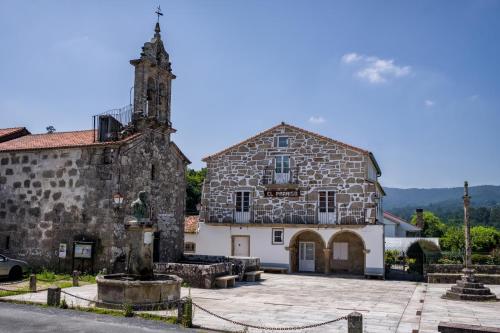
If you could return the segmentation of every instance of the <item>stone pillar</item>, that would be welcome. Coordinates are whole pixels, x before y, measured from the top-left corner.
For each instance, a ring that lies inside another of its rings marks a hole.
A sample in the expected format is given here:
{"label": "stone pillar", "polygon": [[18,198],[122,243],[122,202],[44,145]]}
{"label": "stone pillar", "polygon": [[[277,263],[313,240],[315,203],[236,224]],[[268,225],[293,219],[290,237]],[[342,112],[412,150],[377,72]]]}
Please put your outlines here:
{"label": "stone pillar", "polygon": [[47,305],[50,306],[59,306],[60,302],[60,300],[61,288],[57,287],[49,287],[47,291]]}
{"label": "stone pillar", "polygon": [[362,314],[357,312],[353,312],[348,315],[348,333],[362,333],[363,331],[363,325]]}
{"label": "stone pillar", "polygon": [[419,208],[417,209],[416,210],[416,226],[421,229],[421,232],[423,232],[424,226],[423,209]]}
{"label": "stone pillar", "polygon": [[79,274],[77,270],[73,271],[72,275],[72,279],[73,287],[77,287],[79,286],[79,282],[78,278]]}
{"label": "stone pillar", "polygon": [[32,292],[36,292],[37,288],[36,274],[32,274],[30,275],[29,284],[29,290]]}
{"label": "stone pillar", "polygon": [[324,273],[326,274],[330,273],[330,265],[331,249],[327,247],[323,249],[324,259]]}
{"label": "stone pillar", "polygon": [[154,230],[150,221],[142,222],[133,221],[126,223],[127,234],[130,246],[128,262],[128,273],[131,274],[141,276],[147,278],[153,278],[153,234]]}
{"label": "stone pillar", "polygon": [[471,246],[470,229],[469,215],[470,197],[468,193],[468,183],[466,180],[464,183],[464,194],[463,198],[464,204],[464,227],[465,249],[464,267],[463,271],[462,280],[468,282],[475,282],[474,271],[472,268],[472,262],[471,258],[472,254]]}

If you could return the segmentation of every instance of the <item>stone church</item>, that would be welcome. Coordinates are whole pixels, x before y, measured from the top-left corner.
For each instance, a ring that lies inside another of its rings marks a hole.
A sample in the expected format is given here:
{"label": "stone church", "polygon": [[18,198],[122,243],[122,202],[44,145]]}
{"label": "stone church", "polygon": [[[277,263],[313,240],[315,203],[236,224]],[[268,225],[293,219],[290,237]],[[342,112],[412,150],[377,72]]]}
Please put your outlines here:
{"label": "stone church", "polygon": [[179,260],[183,252],[183,216],[185,208],[185,171],[189,161],[170,137],[175,131],[171,122],[171,84],[175,77],[160,34],[160,25],[156,23],[154,38],[144,44],[139,58],[129,61],[135,68],[134,104],[94,116],[94,127],[88,130],[68,132],[51,132],[44,134],[32,134],[25,128],[0,129],[0,253],[26,260],[34,267],[49,267],[64,270],[77,269],[97,271],[105,267],[109,272],[125,268],[129,249],[124,230],[124,219],[131,213],[130,205],[140,191],[147,191],[151,217],[157,228],[154,237],[154,260],[164,262]]}

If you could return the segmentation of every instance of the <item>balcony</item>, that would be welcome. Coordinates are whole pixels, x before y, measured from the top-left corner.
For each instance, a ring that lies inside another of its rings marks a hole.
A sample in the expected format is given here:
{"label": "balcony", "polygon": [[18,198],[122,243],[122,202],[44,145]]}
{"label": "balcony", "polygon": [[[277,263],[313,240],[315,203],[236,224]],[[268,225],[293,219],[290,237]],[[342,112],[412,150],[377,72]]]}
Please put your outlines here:
{"label": "balcony", "polygon": [[275,185],[273,184],[284,185],[290,184],[297,185],[298,183],[298,179],[299,167],[290,168],[287,172],[276,172],[274,167],[269,166],[264,169],[263,174],[262,181],[262,185]]}
{"label": "balcony", "polygon": [[313,225],[317,224],[330,225],[357,225],[368,224],[366,217],[366,209],[360,208],[354,208],[338,207],[332,212],[320,211],[314,204],[309,208],[290,210],[277,209],[275,210],[264,209],[260,207],[248,207],[248,211],[237,211],[231,208],[213,208],[205,209],[203,213],[204,221],[208,223],[230,223],[243,224],[247,223],[256,224],[302,224]]}

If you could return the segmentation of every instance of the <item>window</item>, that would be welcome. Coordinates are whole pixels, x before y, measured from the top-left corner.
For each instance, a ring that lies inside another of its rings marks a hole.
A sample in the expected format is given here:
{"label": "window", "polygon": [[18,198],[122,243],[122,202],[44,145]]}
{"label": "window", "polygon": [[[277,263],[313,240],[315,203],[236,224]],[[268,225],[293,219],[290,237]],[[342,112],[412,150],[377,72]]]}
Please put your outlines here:
{"label": "window", "polygon": [[247,192],[240,191],[236,192],[236,211],[239,212],[249,212],[250,194],[250,192]]}
{"label": "window", "polygon": [[281,136],[277,138],[277,147],[281,148],[285,148],[289,146],[289,138],[287,137]]}
{"label": "window", "polygon": [[368,169],[367,176],[368,180],[375,181],[377,180],[377,171],[371,160],[368,163]]}
{"label": "window", "polygon": [[192,242],[185,242],[184,245],[184,252],[187,253],[195,253],[196,247],[196,243]]}
{"label": "window", "polygon": [[275,159],[275,173],[289,173],[290,169],[290,160],[289,156],[276,156]]}
{"label": "window", "polygon": [[273,245],[277,245],[284,244],[284,229],[274,229],[273,227],[272,232],[272,243]]}
{"label": "window", "polygon": [[333,245],[333,259],[336,260],[348,260],[348,243],[344,242],[334,242]]}
{"label": "window", "polygon": [[335,210],[335,202],[334,198],[335,192],[333,191],[320,191],[318,192],[319,196],[319,212],[321,213],[334,212]]}

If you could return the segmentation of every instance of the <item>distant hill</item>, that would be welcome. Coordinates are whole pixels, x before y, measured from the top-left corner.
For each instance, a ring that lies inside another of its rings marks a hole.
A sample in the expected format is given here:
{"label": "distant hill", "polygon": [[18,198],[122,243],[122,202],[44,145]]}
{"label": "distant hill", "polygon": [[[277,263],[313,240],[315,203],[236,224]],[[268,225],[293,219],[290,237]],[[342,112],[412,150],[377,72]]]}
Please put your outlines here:
{"label": "distant hill", "polygon": [[[389,210],[397,208],[414,207],[419,207],[423,208],[430,205],[451,209],[462,207],[463,187],[447,188],[438,188],[422,189],[412,188],[408,189],[390,188],[385,187],[387,195],[384,199],[384,209]],[[471,206],[492,207],[500,204],[500,186],[487,185],[475,186],[470,187],[471,202]]]}
{"label": "distant hill", "polygon": [[[455,188],[409,189],[389,188],[385,188],[387,195],[384,199],[384,210],[389,211],[394,214],[403,218],[409,220],[414,213],[416,208],[421,208],[434,213],[442,219],[445,224],[450,225],[460,225],[463,220],[463,188],[457,187]],[[470,217],[472,225],[494,226],[500,230],[500,186],[485,185],[470,187],[471,205]]]}

